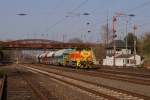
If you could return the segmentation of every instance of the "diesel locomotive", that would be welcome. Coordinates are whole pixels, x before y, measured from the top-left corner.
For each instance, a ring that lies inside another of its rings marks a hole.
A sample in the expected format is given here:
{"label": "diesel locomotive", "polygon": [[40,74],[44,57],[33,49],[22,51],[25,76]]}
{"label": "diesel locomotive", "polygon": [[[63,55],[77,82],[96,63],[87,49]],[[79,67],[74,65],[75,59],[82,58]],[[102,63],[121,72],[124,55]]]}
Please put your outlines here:
{"label": "diesel locomotive", "polygon": [[55,65],[64,66],[79,68],[92,68],[94,67],[95,57],[93,52],[92,49],[60,49],[62,50],[51,51],[47,51],[37,56],[38,62],[38,63],[47,64]]}

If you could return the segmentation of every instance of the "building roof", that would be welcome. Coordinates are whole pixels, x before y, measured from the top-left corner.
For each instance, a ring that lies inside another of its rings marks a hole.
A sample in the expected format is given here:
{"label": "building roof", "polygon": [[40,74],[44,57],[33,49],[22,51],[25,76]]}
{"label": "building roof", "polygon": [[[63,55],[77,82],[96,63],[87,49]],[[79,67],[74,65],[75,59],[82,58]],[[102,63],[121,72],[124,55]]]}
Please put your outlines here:
{"label": "building roof", "polygon": [[[121,40],[116,40],[113,42],[115,42],[116,48],[117,49],[121,49],[126,48],[126,44],[125,41]],[[114,45],[115,44],[112,42],[110,42],[107,47],[107,49],[112,49]],[[132,48],[130,47],[128,46],[128,48]]]}
{"label": "building roof", "polygon": [[39,54],[39,58],[43,58],[46,57],[46,56],[48,52],[46,52],[42,53],[40,56]]}
{"label": "building roof", "polygon": [[122,54],[116,57],[117,58],[129,58],[135,55],[131,54]]}
{"label": "building roof", "polygon": [[61,49],[63,50],[59,50],[55,52],[54,56],[57,57],[62,56],[66,49]]}
{"label": "building roof", "polygon": [[112,53],[110,54],[105,55],[111,57],[115,55]]}
{"label": "building roof", "polygon": [[63,50],[59,50],[55,52],[54,56],[58,56],[56,57],[61,56],[62,56],[62,55],[70,52],[74,50],[75,49],[61,49]]}

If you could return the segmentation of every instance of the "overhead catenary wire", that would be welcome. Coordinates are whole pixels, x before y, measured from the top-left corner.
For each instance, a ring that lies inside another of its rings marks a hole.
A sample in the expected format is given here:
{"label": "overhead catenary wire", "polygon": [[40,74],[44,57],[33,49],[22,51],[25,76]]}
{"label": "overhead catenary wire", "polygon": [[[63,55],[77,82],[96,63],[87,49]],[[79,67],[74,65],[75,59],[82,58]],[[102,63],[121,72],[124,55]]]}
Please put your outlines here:
{"label": "overhead catenary wire", "polygon": [[[125,12],[127,15],[129,13],[137,10],[150,4],[150,1],[146,1],[148,2],[145,2],[137,6],[127,10]],[[106,23],[106,20],[102,20],[104,21],[101,21],[101,23],[105,23],[106,25],[105,21]],[[94,27],[98,25],[100,23],[96,23],[98,24],[92,25]],[[147,23],[145,24],[140,25],[140,26],[144,27],[142,26],[147,25]],[[111,18],[109,16],[108,21],[109,21],[113,18]],[[79,31],[83,30],[83,28],[78,30],[78,31],[81,30]],[[100,26],[96,27],[99,28],[99,27]]]}
{"label": "overhead catenary wire", "polygon": [[146,22],[148,23],[144,23],[137,26],[141,27],[146,26],[150,24],[150,22]]}
{"label": "overhead catenary wire", "polygon": [[[44,36],[46,36],[46,39],[48,37],[48,34],[46,33],[47,32],[47,29],[45,29],[45,31],[42,31],[42,30],[40,32],[38,31],[39,33],[36,33],[36,34],[34,33],[33,34],[35,34],[35,35],[32,36],[38,38],[38,34],[41,37],[45,38]],[[65,2],[65,0],[59,0],[57,3],[53,8],[51,8],[51,10],[56,10],[60,8],[62,4]],[[48,11],[48,12],[46,12],[47,15],[51,15],[51,16],[54,15],[54,11]],[[45,24],[47,24],[48,20],[45,16],[43,20],[45,22]],[[42,14],[42,15],[46,13],[39,13]],[[52,25],[51,27],[53,27]],[[36,36],[37,35],[37,36]]]}
{"label": "overhead catenary wire", "polygon": [[[150,1],[146,1],[148,2],[145,2],[137,6],[132,8],[125,11],[126,13],[127,14],[131,12],[132,11],[134,11],[141,8],[146,6],[150,4]],[[111,20],[111,18],[107,19],[110,20]]]}
{"label": "overhead catenary wire", "polygon": [[88,2],[88,0],[84,0],[84,1],[80,3],[77,7],[72,10],[71,12],[74,12],[79,9],[83,6]]}
{"label": "overhead catenary wire", "polygon": [[[57,25],[65,21],[67,18],[65,15],[64,17],[59,20],[55,23],[51,25],[47,30],[46,28],[46,32],[47,32],[53,28]],[[87,0],[85,0],[78,5],[77,6],[77,7],[73,9],[70,13],[72,13],[79,9],[83,6],[89,1]]]}
{"label": "overhead catenary wire", "polygon": [[150,4],[150,1],[146,1],[148,2],[145,2],[133,8],[127,10],[126,12],[129,12],[134,11],[141,8],[146,6]]}
{"label": "overhead catenary wire", "polygon": [[[146,2],[145,2],[137,6],[132,8],[125,11],[125,13],[131,13],[129,12],[134,11],[141,8],[150,4],[150,1]],[[65,15],[64,17],[59,20],[55,23],[50,26],[46,31],[47,33],[49,31],[56,26],[61,23],[65,21],[67,18]],[[71,11],[69,12],[72,13],[79,9],[83,6],[89,1],[87,0],[85,0],[82,2],[75,8]],[[109,21],[113,18],[109,17],[108,20]],[[106,19],[105,21],[101,21],[101,23],[106,22]],[[98,22],[95,26],[94,24],[93,27],[98,25]],[[83,29],[78,29],[81,30]]]}

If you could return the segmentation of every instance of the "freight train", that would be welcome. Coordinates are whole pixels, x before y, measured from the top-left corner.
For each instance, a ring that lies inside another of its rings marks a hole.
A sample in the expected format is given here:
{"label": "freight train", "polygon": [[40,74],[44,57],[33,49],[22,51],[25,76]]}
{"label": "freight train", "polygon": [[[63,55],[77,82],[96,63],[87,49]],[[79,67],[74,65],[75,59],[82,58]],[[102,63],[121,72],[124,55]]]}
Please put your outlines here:
{"label": "freight train", "polygon": [[38,55],[37,58],[38,63],[45,64],[54,65],[65,66],[79,68],[94,68],[95,58],[93,51],[90,49],[60,49],[62,50],[51,51],[47,51],[43,53]]}

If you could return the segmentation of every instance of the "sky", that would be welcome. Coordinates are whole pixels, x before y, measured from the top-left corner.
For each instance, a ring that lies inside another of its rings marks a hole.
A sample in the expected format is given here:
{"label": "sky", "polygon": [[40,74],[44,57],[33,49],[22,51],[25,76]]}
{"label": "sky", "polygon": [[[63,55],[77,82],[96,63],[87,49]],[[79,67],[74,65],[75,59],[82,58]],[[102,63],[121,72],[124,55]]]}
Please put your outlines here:
{"label": "sky", "polygon": [[[138,26],[137,35],[140,36],[145,32],[150,32],[150,11],[149,13],[150,7],[150,0],[0,0],[0,40],[4,40],[27,39],[46,39],[59,41],[63,41],[65,42],[72,38],[76,37],[81,39],[85,42],[100,42],[103,38],[101,34],[103,29],[101,27],[107,23],[107,15],[110,29],[112,26],[112,16],[115,16],[117,12],[122,12],[127,15],[132,14],[136,15],[132,18],[123,18],[125,17],[118,18],[117,25],[117,35],[120,39],[125,36],[125,28],[126,20],[129,20],[128,31],[132,31],[132,27],[134,24]],[[28,14],[25,16],[19,16],[20,13]],[[84,13],[88,13],[90,15],[84,15]]]}

